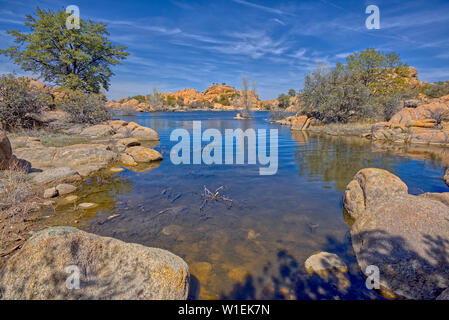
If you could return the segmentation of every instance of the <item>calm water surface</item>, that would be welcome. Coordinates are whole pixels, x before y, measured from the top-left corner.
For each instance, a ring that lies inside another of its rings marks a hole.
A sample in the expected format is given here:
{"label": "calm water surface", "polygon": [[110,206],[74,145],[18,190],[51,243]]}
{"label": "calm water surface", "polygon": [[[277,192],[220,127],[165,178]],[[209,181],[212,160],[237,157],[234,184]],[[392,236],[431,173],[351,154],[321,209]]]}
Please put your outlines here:
{"label": "calm water surface", "polygon": [[[358,138],[319,137],[300,132],[292,133],[290,128],[266,122],[267,112],[257,112],[253,120],[243,121],[233,120],[234,112],[144,113],[123,119],[156,129],[162,141],[155,148],[163,154],[165,160],[148,168],[139,168],[133,171],[127,170],[114,176],[106,174],[90,179],[89,184],[79,192],[82,200],[100,203],[99,210],[83,213],[64,207],[55,210],[60,219],[76,216],[80,220],[82,229],[102,235],[169,250],[181,257],[188,263],[192,276],[192,298],[207,299],[228,298],[325,299],[381,299],[379,295],[366,289],[352,252],[348,228],[342,208],[342,195],[345,187],[358,170],[367,167],[376,167],[386,169],[399,176],[409,187],[410,193],[443,192],[448,189],[440,178],[443,174],[443,164],[433,155],[426,152],[406,152]],[[191,129],[194,120],[201,120],[203,129],[214,128],[221,130],[239,128],[275,128],[279,130],[279,170],[275,176],[259,176],[259,165],[173,165],[170,160],[170,148],[176,143],[169,140],[171,130],[178,128]],[[304,273],[304,261],[311,255],[320,251],[337,253],[350,267],[348,284],[333,281],[327,282]],[[223,186],[222,194],[233,200],[232,208],[221,202],[209,201],[201,212],[204,185],[212,191]],[[119,214],[112,219],[107,218]]]}

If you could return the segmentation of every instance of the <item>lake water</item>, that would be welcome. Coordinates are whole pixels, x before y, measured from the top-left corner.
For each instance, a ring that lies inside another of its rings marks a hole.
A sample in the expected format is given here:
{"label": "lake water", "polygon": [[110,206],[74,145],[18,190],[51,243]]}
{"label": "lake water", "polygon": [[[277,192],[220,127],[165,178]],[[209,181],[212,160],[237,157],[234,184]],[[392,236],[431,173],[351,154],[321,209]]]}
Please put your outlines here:
{"label": "lake water", "polygon": [[[399,176],[409,187],[410,193],[445,192],[448,188],[440,178],[443,174],[443,165],[433,153],[410,151],[373,143],[365,139],[321,136],[291,131],[289,127],[267,123],[268,112],[256,112],[252,120],[233,120],[234,112],[142,113],[125,119],[153,128],[159,133],[161,140],[156,148],[165,158],[161,163],[134,171],[128,170],[115,175],[105,174],[89,179],[89,184],[78,192],[83,200],[101,204],[96,211],[79,212],[66,206],[57,209],[55,221],[79,219],[78,226],[87,231],[149,246],[166,249],[183,258],[188,264],[192,275],[191,298],[200,299],[233,298],[238,299],[382,299],[378,294],[366,288],[352,251],[348,227],[342,207],[343,190],[358,170],[367,167],[383,168]],[[259,176],[259,165],[173,165],[170,160],[170,149],[176,142],[170,141],[170,133],[177,128],[192,129],[192,121],[201,120],[203,129],[214,128],[221,130],[240,128],[279,129],[279,170],[274,176]],[[333,281],[325,281],[316,276],[306,275],[303,262],[311,255],[320,251],[336,253],[348,264],[350,285],[340,285]],[[213,191],[223,186],[219,193],[232,200],[232,207],[222,201],[208,201],[201,212],[204,186]]]}

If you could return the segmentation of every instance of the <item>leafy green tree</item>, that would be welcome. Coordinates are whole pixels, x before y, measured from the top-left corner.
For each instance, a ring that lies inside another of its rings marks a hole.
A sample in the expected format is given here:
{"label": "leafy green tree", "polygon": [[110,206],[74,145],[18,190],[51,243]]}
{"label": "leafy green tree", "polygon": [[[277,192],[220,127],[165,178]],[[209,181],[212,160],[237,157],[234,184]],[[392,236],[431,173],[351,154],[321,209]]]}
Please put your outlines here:
{"label": "leafy green tree", "polygon": [[407,65],[402,63],[401,59],[397,53],[386,53],[378,51],[373,48],[368,48],[368,49],[358,52],[352,54],[346,58],[347,65],[346,68],[360,78],[364,86],[370,89],[371,93],[374,95],[392,95],[407,88],[408,83],[403,79],[409,75],[409,74]]}
{"label": "leafy green tree", "polygon": [[401,102],[415,97],[417,92],[411,89],[409,78],[410,74],[408,65],[402,63],[397,53],[385,53],[369,48],[363,51],[348,56],[346,65],[339,63],[332,69],[328,67],[319,66],[313,72],[306,76],[304,88],[301,97],[301,101],[305,107],[304,112],[325,122],[345,122],[359,120],[379,120],[384,119],[389,120],[393,114],[401,108]]}
{"label": "leafy green tree", "polygon": [[71,89],[81,89],[86,92],[98,93],[103,88],[108,91],[110,84],[110,77],[114,75],[110,67],[118,64],[130,54],[125,51],[126,47],[119,45],[113,45],[107,37],[109,34],[104,23],[80,20],[80,28],[66,29],[66,20],[70,15],[64,11],[54,12],[50,10],[42,10],[37,7],[36,16],[26,15],[25,26],[30,27],[30,33],[24,33],[15,29],[7,32],[15,38],[15,44],[7,49],[0,50],[0,53],[9,57],[24,70],[38,74],[43,80]]}
{"label": "leafy green tree", "polygon": [[291,97],[295,97],[296,95],[296,91],[294,89],[290,89],[288,92],[288,95]]}
{"label": "leafy green tree", "polygon": [[279,108],[285,109],[285,108],[289,107],[290,103],[290,96],[285,94],[280,94],[278,97],[278,104]]}

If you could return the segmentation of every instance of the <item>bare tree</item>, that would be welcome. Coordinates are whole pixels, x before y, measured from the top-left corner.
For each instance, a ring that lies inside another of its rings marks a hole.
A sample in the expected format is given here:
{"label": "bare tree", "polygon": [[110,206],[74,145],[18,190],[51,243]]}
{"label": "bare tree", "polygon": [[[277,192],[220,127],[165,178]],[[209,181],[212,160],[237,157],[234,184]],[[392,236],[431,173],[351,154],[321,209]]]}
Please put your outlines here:
{"label": "bare tree", "polygon": [[245,115],[249,116],[251,112],[251,110],[253,106],[253,98],[256,96],[257,84],[255,81],[252,81],[252,86],[250,91],[249,87],[249,83],[248,78],[247,76],[243,76],[242,80],[241,91],[241,103],[242,109],[246,110],[245,111]]}
{"label": "bare tree", "polygon": [[147,96],[147,100],[149,105],[156,110],[158,110],[163,107],[164,102],[164,98],[162,94],[160,93],[156,87],[153,87],[152,89],[152,93]]}

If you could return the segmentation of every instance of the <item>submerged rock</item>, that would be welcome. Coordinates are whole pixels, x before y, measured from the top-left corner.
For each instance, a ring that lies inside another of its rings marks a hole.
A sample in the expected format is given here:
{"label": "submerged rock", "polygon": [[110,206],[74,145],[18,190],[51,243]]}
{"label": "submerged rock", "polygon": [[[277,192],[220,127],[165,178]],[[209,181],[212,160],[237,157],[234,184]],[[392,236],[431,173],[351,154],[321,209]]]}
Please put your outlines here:
{"label": "submerged rock", "polygon": [[426,194],[418,196],[408,194],[406,185],[397,177],[387,171],[379,169],[363,169],[357,173],[353,180],[347,186],[343,201],[345,208],[354,220],[350,231],[354,250],[357,260],[362,272],[367,272],[367,267],[373,265],[379,268],[381,289],[386,295],[411,299],[435,299],[444,290],[449,287],[449,209],[444,194]]}
{"label": "submerged rock", "polygon": [[[84,232],[71,227],[56,227],[46,229],[36,234],[28,240],[20,251],[9,259],[0,274],[0,282],[4,299],[99,299],[103,300],[136,299],[140,300],[155,299],[187,299],[189,284],[189,273],[187,265],[181,258],[165,250],[146,247],[141,245],[126,243],[112,238],[102,237]],[[77,289],[75,278],[79,274],[79,289]]]}
{"label": "submerged rock", "polygon": [[59,196],[61,196],[66,195],[73,192],[78,188],[74,186],[69,184],[60,184],[56,186],[57,191]]}
{"label": "submerged rock", "polygon": [[79,197],[75,195],[70,195],[66,197],[65,196],[64,200],[67,204],[74,203],[79,199]]}
{"label": "submerged rock", "polygon": [[332,253],[324,252],[320,252],[309,257],[305,262],[305,268],[307,272],[311,274],[315,273],[321,276],[327,276],[331,272],[342,272],[344,273],[348,271],[348,267],[344,262],[338,255]]}
{"label": "submerged rock", "polygon": [[81,209],[92,209],[98,206],[97,204],[93,203],[81,203],[77,206]]}

